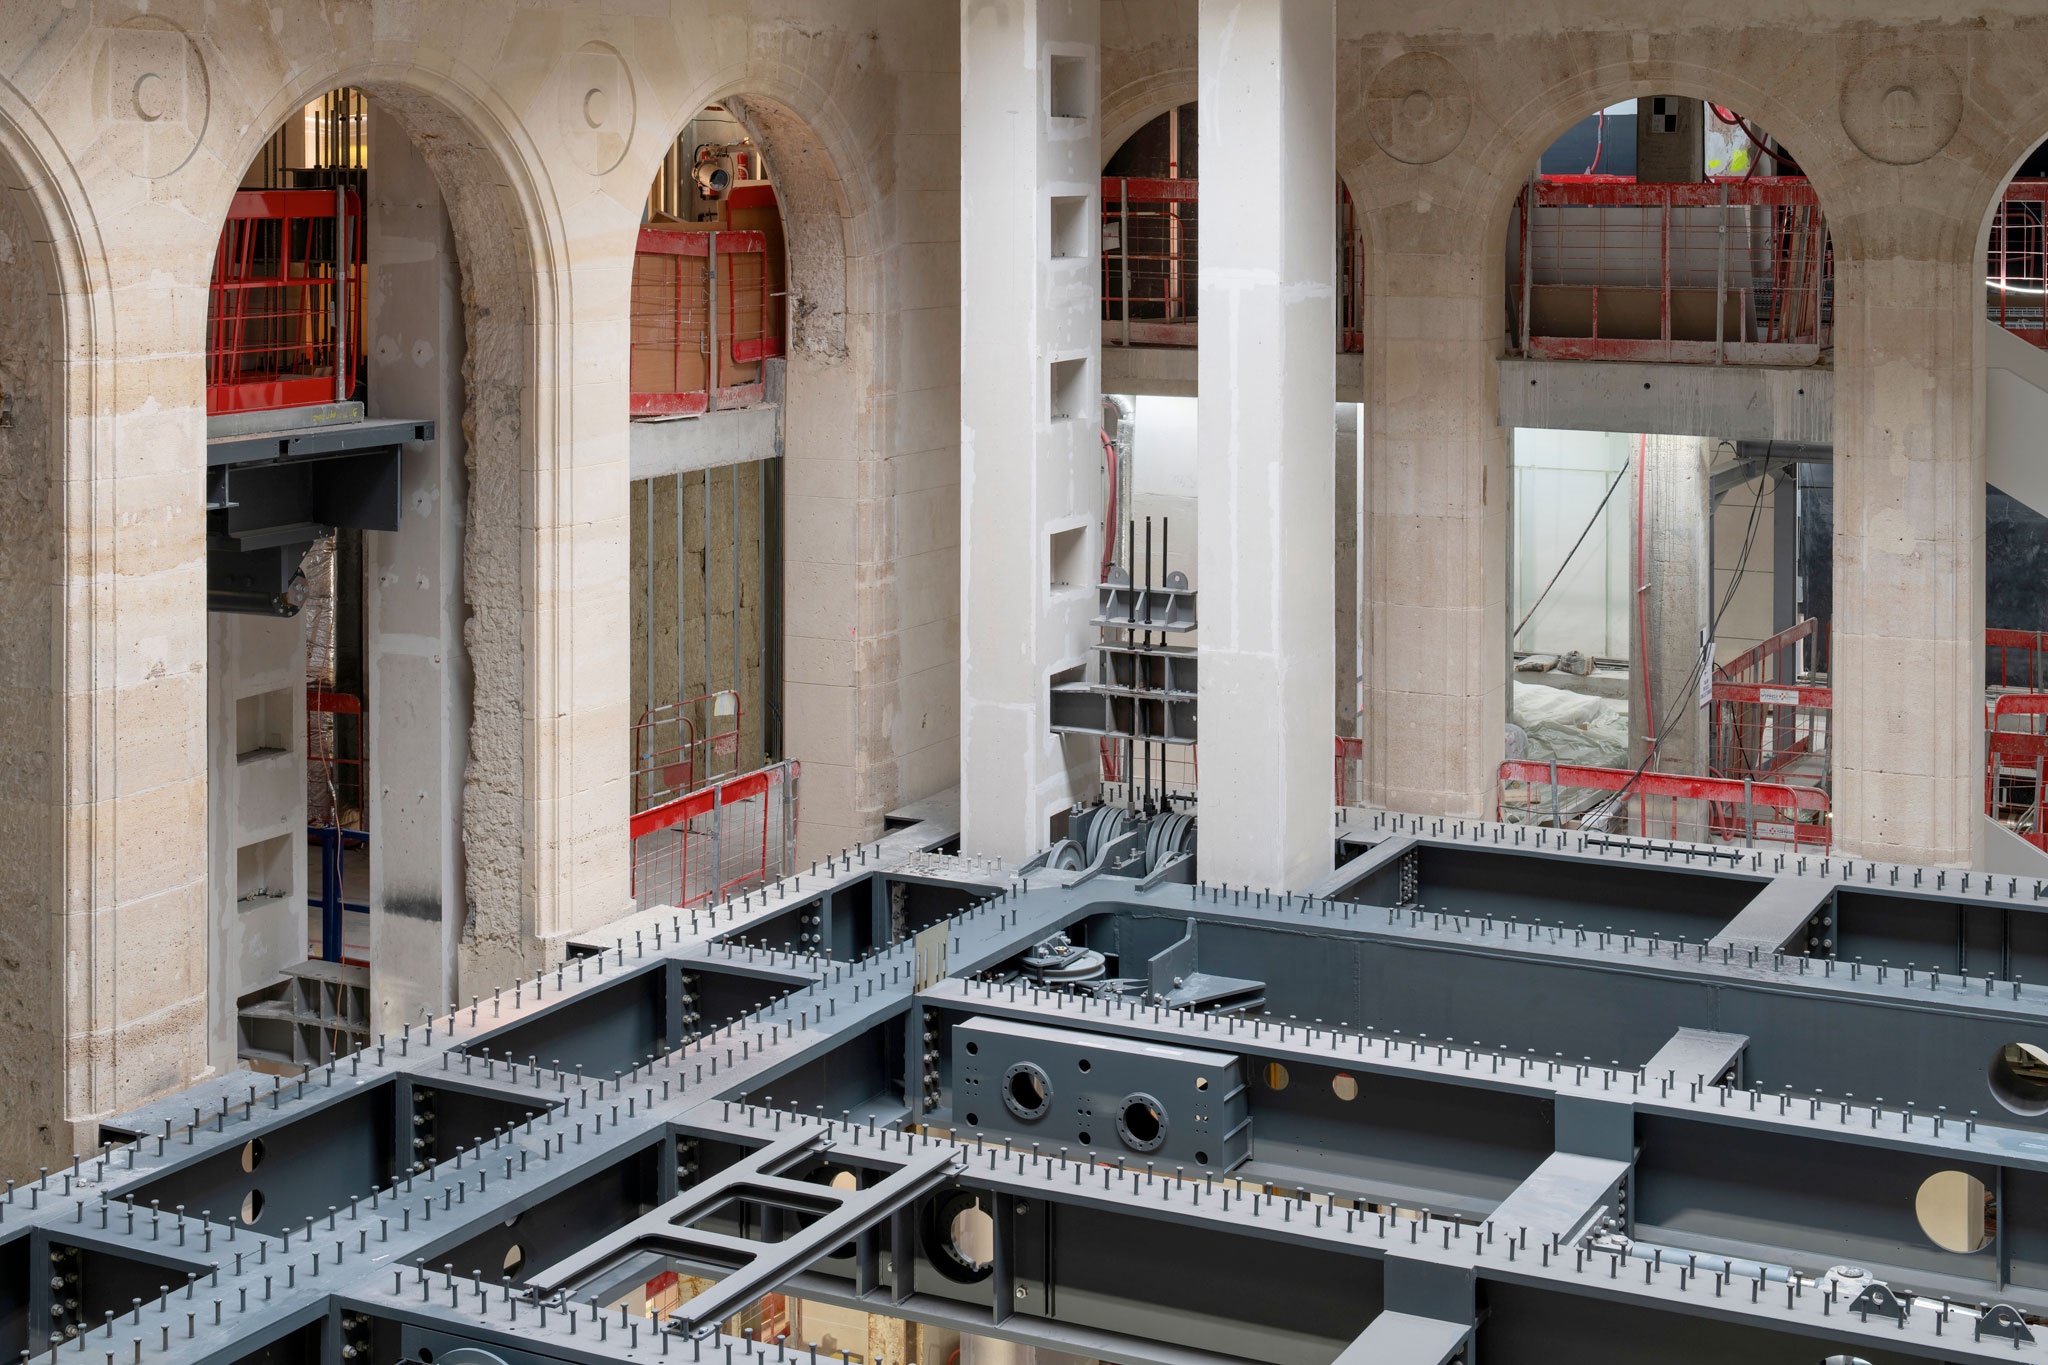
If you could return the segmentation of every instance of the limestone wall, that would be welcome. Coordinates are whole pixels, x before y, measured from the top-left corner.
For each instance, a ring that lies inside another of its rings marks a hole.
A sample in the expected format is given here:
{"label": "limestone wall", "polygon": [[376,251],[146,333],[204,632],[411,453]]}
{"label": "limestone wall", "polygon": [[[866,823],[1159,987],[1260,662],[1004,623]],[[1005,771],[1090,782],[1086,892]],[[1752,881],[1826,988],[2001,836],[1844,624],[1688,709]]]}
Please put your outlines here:
{"label": "limestone wall", "polygon": [[[0,1050],[17,1119],[0,1159],[30,1165],[35,1143],[92,1146],[94,1121],[206,1071],[206,619],[203,586],[203,357],[207,278],[228,197],[278,122],[329,88],[355,84],[405,129],[432,172],[452,222],[464,310],[461,646],[474,675],[462,808],[464,923],[456,992],[480,992],[551,959],[560,938],[626,907],[629,570],[625,306],[634,238],[649,179],[681,126],[708,103],[726,102],[761,139],[792,207],[793,445],[791,496],[846,533],[809,542],[831,569],[807,580],[811,677],[832,698],[788,747],[816,764],[805,804],[833,845],[876,831],[882,810],[948,784],[958,715],[949,568],[955,535],[953,300],[955,46],[951,6],[717,1],[629,13],[570,2],[153,5],[32,0],[0,8],[0,165],[10,166],[0,231],[27,254],[0,261],[1,375],[18,421],[0,437],[6,520],[0,559],[0,810],[7,866],[0,972],[20,972]],[[854,649],[899,661],[853,678]]]}

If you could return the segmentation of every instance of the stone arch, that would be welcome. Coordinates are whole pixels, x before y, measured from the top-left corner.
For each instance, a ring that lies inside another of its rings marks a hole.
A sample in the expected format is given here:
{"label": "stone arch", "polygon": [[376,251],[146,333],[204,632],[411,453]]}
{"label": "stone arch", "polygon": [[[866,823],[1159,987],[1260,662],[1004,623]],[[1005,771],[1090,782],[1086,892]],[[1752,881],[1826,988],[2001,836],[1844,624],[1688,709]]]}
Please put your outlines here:
{"label": "stone arch", "polygon": [[[714,104],[727,108],[764,150],[774,173],[788,256],[790,352],[832,364],[849,357],[848,319],[872,314],[877,305],[875,272],[855,263],[871,263],[884,238],[873,217],[880,193],[869,177],[841,169],[861,165],[857,139],[828,94],[798,72],[778,68],[762,71],[741,67],[705,81],[657,122],[663,135],[643,140],[620,173],[636,185],[650,179],[680,130],[701,109]],[[637,213],[620,230],[628,235],[638,231]]]}
{"label": "stone arch", "polygon": [[[1412,202],[1416,179],[1427,177],[1433,209],[1450,210],[1439,219],[1452,237],[1449,249],[1492,251],[1505,231],[1527,173],[1547,146],[1588,112],[1630,98],[1663,93],[1739,107],[1791,147],[1825,203],[1846,203],[1853,170],[1844,156],[1840,128],[1828,129],[1819,110],[1806,113],[1744,73],[1741,65],[1667,61],[1637,62],[1618,55],[1602,62],[1571,64],[1572,75],[1531,90],[1518,101],[1483,119],[1476,99],[1472,127],[1444,164],[1404,165],[1375,145],[1362,112],[1363,89],[1354,91],[1349,117],[1339,119],[1339,166],[1366,215]],[[1473,87],[1484,73],[1466,75]],[[1381,65],[1370,61],[1365,80]]]}
{"label": "stone arch", "polygon": [[870,234],[868,224],[857,219],[850,202],[849,189],[823,139],[787,101],[770,95],[733,92],[715,101],[731,111],[769,156],[775,175],[782,215],[790,292],[788,316],[791,354],[830,363],[847,357],[847,316],[853,301],[849,298],[849,259],[862,252],[855,242]]}
{"label": "stone arch", "polygon": [[[2030,82],[2011,98],[1997,101],[1985,100],[1987,116],[1982,117],[1983,135],[1973,141],[1979,149],[1972,162],[1961,169],[1970,179],[1962,202],[1972,210],[1963,216],[1976,227],[1976,240],[1980,248],[1986,241],[2006,187],[2035,149],[2048,142],[2048,92]],[[1944,156],[1960,159],[1963,155],[1952,142]],[[1965,130],[1977,133],[1976,119]],[[1973,99],[1981,92],[1972,90]]]}
{"label": "stone arch", "polygon": [[[284,119],[330,89],[355,86],[400,124],[434,174],[453,228],[464,309],[462,430],[468,492],[461,559],[465,618],[460,644],[468,656],[472,697],[461,819],[464,887],[459,975],[471,992],[544,966],[548,941],[576,926],[575,883],[568,870],[567,763],[572,682],[543,604],[568,600],[573,556],[555,528],[575,518],[565,468],[572,443],[571,391],[563,346],[551,340],[570,315],[567,249],[559,208],[524,126],[472,72],[436,79],[409,64],[346,61],[303,75],[246,116],[237,139],[220,153],[223,173],[210,205],[216,232],[241,173]],[[614,904],[579,917],[591,921],[617,912]]]}
{"label": "stone arch", "polygon": [[[840,99],[801,69],[760,61],[736,65],[694,85],[656,125],[662,133],[634,152],[632,183],[645,183],[681,127],[705,105],[721,105],[741,123],[768,158],[783,219],[789,298],[783,429],[782,751],[805,766],[799,861],[874,834],[885,811],[900,803],[900,690],[892,663],[905,617],[905,585],[892,560],[885,522],[899,466],[891,461],[902,440],[896,389],[902,309],[891,304],[913,290],[905,272],[931,268],[921,259],[890,270],[883,252],[915,253],[916,247],[891,245],[889,215],[915,213],[917,200],[893,173],[891,157],[858,139]],[[850,48],[841,60],[857,65],[859,52]],[[852,649],[864,663],[857,681]]]}
{"label": "stone arch", "polygon": [[1153,120],[1198,99],[1199,90],[1195,72],[1190,68],[1162,72],[1103,94],[1101,154],[1105,163],[1126,141]]}
{"label": "stone arch", "polygon": [[109,595],[94,586],[110,566],[66,539],[69,533],[110,541],[114,512],[105,490],[113,466],[108,417],[110,319],[104,249],[84,186],[38,116],[0,85],[0,320],[10,341],[0,358],[0,602],[0,974],[0,1085],[12,1099],[0,1124],[0,1166],[23,1173],[94,1145],[94,1119],[118,1103],[116,1013],[112,972],[91,970],[104,951],[96,911],[114,902],[118,852],[108,798],[118,794],[109,762],[115,682],[100,665],[112,645]]}

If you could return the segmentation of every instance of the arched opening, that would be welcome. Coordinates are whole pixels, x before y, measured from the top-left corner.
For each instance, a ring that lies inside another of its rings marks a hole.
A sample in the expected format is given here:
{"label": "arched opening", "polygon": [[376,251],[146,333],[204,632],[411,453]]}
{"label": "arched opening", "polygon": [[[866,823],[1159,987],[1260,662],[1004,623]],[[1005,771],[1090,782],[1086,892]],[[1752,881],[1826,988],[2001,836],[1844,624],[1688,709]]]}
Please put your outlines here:
{"label": "arched opening", "polygon": [[[1511,665],[1508,752],[1498,787],[1506,819],[1788,848],[1827,845],[1831,828],[1826,626],[1831,576],[1830,451],[1711,421],[1711,405],[1681,405],[1652,364],[1700,365],[1726,377],[1747,366],[1826,368],[1833,345],[1833,250],[1820,200],[1792,150],[1745,112],[1696,97],[1654,93],[1599,108],[1564,130],[1532,166],[1507,224],[1503,278],[1509,354],[1502,390],[1513,426],[1509,531]],[[1554,401],[1567,374],[1574,399]],[[1552,763],[1573,769],[1553,781]]]}
{"label": "arched opening", "polygon": [[2048,570],[2048,479],[2041,475],[2036,451],[2038,426],[2031,414],[2048,390],[2048,244],[2044,244],[2044,220],[2048,220],[2048,141],[2028,152],[2004,185],[1993,209],[1985,246],[1985,517],[1983,614],[1986,652],[1985,814],[2016,840],[2048,851],[2048,819],[2043,818],[2044,756],[2048,756],[2048,592],[2042,589]]}
{"label": "arched opening", "polygon": [[0,322],[9,343],[0,349],[0,626],[0,833],[0,1073],[9,1076],[10,1098],[0,1125],[0,1166],[25,1176],[71,1146],[71,1134],[62,1131],[65,1001],[57,854],[63,765],[63,699],[53,684],[61,675],[63,505],[59,493],[67,387],[63,366],[66,336],[52,235],[31,196],[13,187],[33,183],[0,152],[0,274]]}
{"label": "arched opening", "polygon": [[[851,732],[861,706],[848,641],[888,622],[872,617],[856,632],[855,584],[867,577],[858,527],[870,495],[848,473],[872,435],[862,428],[848,341],[849,202],[819,135],[790,105],[763,93],[734,93],[696,111],[677,134],[653,175],[636,242],[631,325],[631,688],[635,893],[638,903],[688,906],[783,875],[813,843],[833,850],[863,829],[854,779],[879,736]],[[811,769],[799,811],[792,759]]]}
{"label": "arched opening", "polygon": [[[1100,224],[1084,223],[1063,220],[1056,199],[1052,232],[1055,255],[1083,255],[1081,233],[1100,233],[1106,506],[1102,564],[1075,567],[1073,581],[1123,581],[1163,588],[1199,589],[1196,481],[1195,374],[1199,319],[1201,171],[1197,101],[1186,101],[1152,117],[1108,153],[1102,173]],[[1159,805],[1193,798],[1199,761],[1192,738],[1194,630],[1154,632],[1127,663],[1116,653],[1101,684],[1121,687],[1125,675],[1139,687],[1127,707],[1108,707],[1111,735],[1099,741],[1098,768],[1107,799]],[[1341,177],[1332,188],[1338,247],[1337,516],[1338,637],[1336,734],[1355,743],[1358,708],[1357,501],[1365,314],[1363,221]],[[1091,721],[1096,716],[1089,684],[1074,683],[1065,689]],[[1257,194],[1224,169],[1211,192]]]}
{"label": "arched opening", "polygon": [[330,88],[291,110],[254,152],[226,210],[211,277],[206,332],[208,514],[209,1050],[215,1063],[294,1068],[319,1063],[453,1002],[465,975],[491,983],[510,977],[536,940],[518,808],[527,798],[522,737],[530,693],[521,640],[528,522],[524,405],[530,392],[530,283],[517,215],[506,211],[503,168],[448,105],[400,86]]}

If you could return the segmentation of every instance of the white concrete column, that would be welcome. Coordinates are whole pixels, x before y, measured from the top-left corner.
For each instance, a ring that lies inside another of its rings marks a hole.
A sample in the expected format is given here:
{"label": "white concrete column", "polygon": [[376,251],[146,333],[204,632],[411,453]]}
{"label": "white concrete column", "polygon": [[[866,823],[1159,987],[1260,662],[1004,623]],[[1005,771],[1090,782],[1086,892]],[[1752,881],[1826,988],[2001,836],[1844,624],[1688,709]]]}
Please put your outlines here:
{"label": "white concrete column", "polygon": [[306,767],[306,617],[282,618],[209,612],[206,743],[208,758],[207,823],[209,915],[207,1020],[209,1061],[217,1071],[237,1068],[239,996],[279,982],[286,969],[307,960],[309,945]]}
{"label": "white concrete column", "polygon": [[1094,741],[1056,736],[1048,728],[1052,675],[1087,664],[1101,555],[1099,248],[1099,0],[964,0],[962,7],[961,252],[962,681],[961,798],[962,851],[1018,857],[1047,844],[1050,819],[1093,781]]}
{"label": "white concrete column", "polygon": [[368,779],[372,1030],[393,1034],[455,1000],[456,944],[464,898],[460,827],[469,720],[469,666],[463,646],[462,532],[467,491],[463,455],[463,311],[454,233],[437,182],[401,126],[371,105],[371,200],[366,206],[366,341],[371,416],[433,419],[437,441],[405,448],[402,459],[400,531],[365,534]]}
{"label": "white concrete column", "polygon": [[1712,613],[1708,463],[1712,443],[1697,437],[1652,435],[1645,438],[1630,477],[1641,519],[1631,546],[1631,584],[1639,600],[1630,601],[1631,679],[1629,709],[1630,765],[1640,766],[1655,741],[1655,771],[1701,776],[1706,771],[1707,711],[1697,706],[1700,633]]}
{"label": "white concrete column", "polygon": [[1928,219],[1926,228],[1864,234],[1885,244],[1885,259],[1871,263],[1852,251],[1837,257],[1832,680],[1834,846],[1845,855],[1971,867],[1984,848],[1982,771],[1985,481],[1981,237],[1949,231],[1944,220]]}
{"label": "white concrete column", "polygon": [[1236,168],[1256,168],[1257,189],[1204,195],[1199,289],[1198,450],[1201,868],[1204,878],[1278,888],[1302,885],[1331,867],[1334,564],[1333,473],[1335,362],[1334,278],[1334,9],[1332,0],[1201,0],[1199,13],[1200,145],[1206,181],[1223,190]]}

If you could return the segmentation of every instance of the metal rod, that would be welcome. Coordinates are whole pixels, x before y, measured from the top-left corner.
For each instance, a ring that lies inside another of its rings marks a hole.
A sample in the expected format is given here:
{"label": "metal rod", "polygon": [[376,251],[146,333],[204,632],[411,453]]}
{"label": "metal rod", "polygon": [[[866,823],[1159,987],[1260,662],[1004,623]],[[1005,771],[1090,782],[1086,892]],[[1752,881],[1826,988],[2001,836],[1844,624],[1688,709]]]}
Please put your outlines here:
{"label": "metal rod", "polygon": [[[676,475],[676,739],[682,739],[682,699],[691,695],[683,680],[685,668],[682,647],[684,639],[682,605],[682,475]],[[653,564],[650,560],[647,569],[647,600],[653,603]],[[653,689],[650,685],[647,694],[647,704],[653,704]],[[689,759],[696,757],[693,752]]]}
{"label": "metal rod", "polygon": [[[702,558],[702,610],[703,662],[702,688],[704,693],[710,693],[711,665],[711,615],[709,609],[709,585],[711,546],[711,471],[708,467],[704,472],[703,491],[703,524],[704,542]],[[684,694],[679,691],[679,701]]]}
{"label": "metal rod", "polygon": [[1725,305],[1726,295],[1728,186],[1724,183],[1719,186],[1719,217],[1717,231],[1717,283],[1715,303],[1715,365],[1725,364]]}
{"label": "metal rod", "polygon": [[760,752],[763,763],[768,760],[769,715],[767,655],[768,578],[767,563],[767,544],[768,462],[764,460],[755,465],[757,488],[757,592],[756,632],[757,654],[757,684],[761,699]]}
{"label": "metal rod", "polygon": [[718,330],[718,275],[717,231],[709,233],[709,252],[707,258],[708,339],[709,347],[706,404],[707,411],[716,410],[720,375],[720,340]]}
{"label": "metal rod", "polygon": [[1660,307],[1660,339],[1667,344],[1662,358],[1669,359],[1668,344],[1671,340],[1671,281],[1670,242],[1671,210],[1668,192],[1660,209],[1660,260],[1661,282]]}
{"label": "metal rod", "polygon": [[1525,193],[1521,225],[1521,255],[1522,265],[1520,330],[1522,355],[1528,357],[1531,331],[1530,317],[1532,262],[1532,218],[1537,202],[1538,170],[1532,169]]}
{"label": "metal rod", "polygon": [[740,619],[741,588],[738,567],[738,555],[740,532],[740,466],[734,465],[732,469],[732,533],[730,545],[732,592],[732,656],[731,665],[732,687],[735,699],[735,771],[740,771],[738,730],[743,726],[743,712],[740,708],[741,680]]}
{"label": "metal rod", "polygon": [[1131,305],[1130,230],[1128,179],[1119,179],[1119,248],[1122,302],[1121,307],[1121,344],[1127,348],[1130,344]]}
{"label": "metal rod", "polygon": [[[1137,643],[1137,606],[1140,589],[1136,572],[1136,519],[1133,515],[1129,520],[1126,542],[1126,563],[1128,622],[1125,644],[1132,647]],[[1127,804],[1135,810],[1136,792],[1134,764],[1136,753],[1135,739],[1137,702],[1134,695],[1131,701],[1130,730],[1132,736],[1125,739],[1122,775]],[[1133,679],[1135,683],[1135,655],[1133,655]]]}
{"label": "metal rod", "polygon": [[349,395],[347,381],[347,333],[348,271],[346,184],[337,173],[335,188],[335,251],[334,398],[337,403],[347,402]]}

